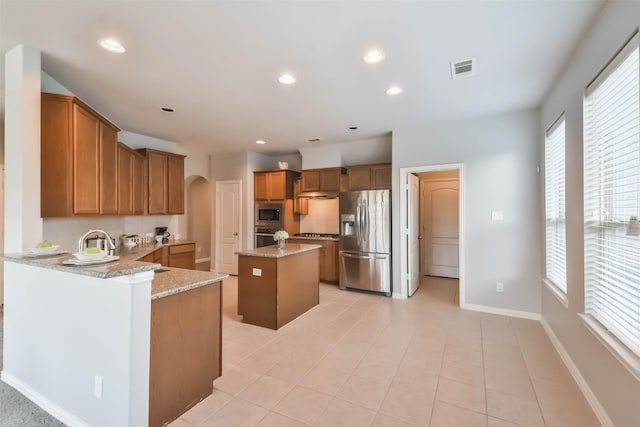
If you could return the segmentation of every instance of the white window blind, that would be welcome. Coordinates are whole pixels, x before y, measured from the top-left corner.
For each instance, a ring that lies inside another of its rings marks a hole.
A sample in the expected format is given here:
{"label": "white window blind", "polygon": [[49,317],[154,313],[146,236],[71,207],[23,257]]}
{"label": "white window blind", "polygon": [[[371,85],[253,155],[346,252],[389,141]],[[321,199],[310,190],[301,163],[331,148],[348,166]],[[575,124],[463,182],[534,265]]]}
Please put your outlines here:
{"label": "white window blind", "polygon": [[546,279],[566,294],[567,289],[566,278],[566,227],[565,204],[565,120],[563,114],[546,133],[545,146],[545,207],[546,229]]}
{"label": "white window blind", "polygon": [[625,231],[631,216],[638,216],[640,212],[640,82],[638,39],[637,34],[587,88],[584,103],[584,197],[585,221],[585,311],[596,319],[616,337],[636,354],[640,356],[640,237],[626,235]]}

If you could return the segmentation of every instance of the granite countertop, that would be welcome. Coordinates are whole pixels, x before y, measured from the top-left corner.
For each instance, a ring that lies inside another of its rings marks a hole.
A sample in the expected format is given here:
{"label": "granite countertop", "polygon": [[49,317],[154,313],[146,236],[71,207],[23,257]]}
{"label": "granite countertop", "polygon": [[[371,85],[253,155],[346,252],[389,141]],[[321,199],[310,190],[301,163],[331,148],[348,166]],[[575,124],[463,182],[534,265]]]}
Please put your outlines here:
{"label": "granite countertop", "polygon": [[116,248],[115,254],[121,257],[121,260],[129,260],[134,261],[139,259],[155,251],[164,247],[168,247],[178,245],[196,243],[195,241],[191,240],[171,240],[170,242],[165,244],[159,243],[153,243],[153,244],[137,246],[132,248],[127,248],[121,245]]}
{"label": "granite countertop", "polygon": [[336,237],[328,237],[314,236],[316,237],[308,236],[293,236],[289,237],[292,239],[309,240],[314,240],[333,241],[338,242],[340,238]]}
{"label": "granite countertop", "polygon": [[309,244],[305,244],[287,243],[284,249],[278,249],[277,245],[263,247],[250,250],[237,252],[236,254],[242,256],[266,257],[269,258],[280,258],[293,255],[304,252],[321,248],[321,245]]}
{"label": "granite countertop", "polygon": [[106,279],[134,274],[142,272],[155,270],[160,268],[160,264],[141,262],[121,258],[120,260],[103,264],[80,266],[63,265],[62,262],[68,259],[74,258],[72,254],[67,253],[56,256],[35,257],[22,254],[5,254],[2,258],[3,260],[28,265],[71,273]]}
{"label": "granite countertop", "polygon": [[164,297],[193,289],[210,284],[221,281],[229,276],[225,274],[220,274],[204,271],[193,270],[174,268],[163,267],[156,271],[152,284],[151,295],[152,300]]}

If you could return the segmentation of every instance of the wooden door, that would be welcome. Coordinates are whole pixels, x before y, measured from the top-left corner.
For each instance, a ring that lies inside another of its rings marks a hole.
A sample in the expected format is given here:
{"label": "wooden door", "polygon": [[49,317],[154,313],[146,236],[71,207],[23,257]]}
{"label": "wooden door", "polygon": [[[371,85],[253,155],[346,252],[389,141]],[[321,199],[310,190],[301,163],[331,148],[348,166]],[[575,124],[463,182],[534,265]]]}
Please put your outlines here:
{"label": "wooden door", "polygon": [[146,163],[145,158],[137,153],[133,152],[132,157],[132,214],[137,215],[143,215],[145,212],[146,177]]}
{"label": "wooden door", "polygon": [[423,181],[422,195],[424,216],[423,221],[423,233],[424,274],[435,276],[459,278],[459,251],[458,247],[459,219],[459,180],[450,181]]}
{"label": "wooden door", "polygon": [[392,185],[392,180],[391,165],[376,165],[371,167],[371,185],[372,189],[390,189]]}
{"label": "wooden door", "polygon": [[413,295],[420,285],[420,267],[419,258],[420,255],[419,246],[419,179],[415,174],[408,174],[407,218],[406,231],[406,239],[408,251],[408,296]]}
{"label": "wooden door", "polygon": [[118,214],[123,215],[129,215],[133,214],[133,193],[132,189],[133,183],[133,154],[127,147],[122,144],[118,144]]}
{"label": "wooden door", "polygon": [[254,173],[254,200],[268,200],[269,196],[268,194],[267,173],[261,172],[259,173]]}
{"label": "wooden door", "polygon": [[118,213],[118,207],[117,203],[118,197],[118,151],[117,132],[114,128],[103,122],[100,122],[100,160],[99,164],[100,178],[100,214],[107,215],[114,215]]}
{"label": "wooden door", "polygon": [[371,168],[368,166],[355,166],[353,167],[349,167],[348,170],[349,191],[358,190],[367,190],[371,188]]}
{"label": "wooden door", "polygon": [[148,180],[148,212],[150,215],[159,214],[165,214],[168,212],[167,185],[167,157],[165,154],[149,151],[147,154]]}
{"label": "wooden door", "polygon": [[98,214],[100,210],[100,120],[77,103],[73,105],[74,114],[73,139],[74,144],[73,157],[73,172],[74,214]]}
{"label": "wooden door", "polygon": [[339,168],[334,169],[320,170],[320,191],[331,191],[340,192],[340,179],[341,173]]}
{"label": "wooden door", "polygon": [[293,184],[294,202],[294,214],[304,214],[304,215],[308,214],[308,198],[303,198],[298,196],[300,192],[301,183],[301,179],[296,179]]}
{"label": "wooden door", "polygon": [[184,214],[184,157],[180,156],[174,156],[168,155],[168,214]]}
{"label": "wooden door", "polygon": [[315,171],[312,170],[308,171],[303,171],[302,174],[301,188],[302,192],[306,192],[319,191],[320,189],[320,171],[315,170]]}
{"label": "wooden door", "polygon": [[221,273],[238,275],[238,257],[236,253],[240,248],[240,221],[242,216],[241,205],[241,181],[217,181],[216,186],[216,270]]}
{"label": "wooden door", "polygon": [[269,200],[273,200],[278,201],[286,199],[286,175],[284,171],[280,171],[278,172],[270,172],[267,176],[267,184],[268,196]]}

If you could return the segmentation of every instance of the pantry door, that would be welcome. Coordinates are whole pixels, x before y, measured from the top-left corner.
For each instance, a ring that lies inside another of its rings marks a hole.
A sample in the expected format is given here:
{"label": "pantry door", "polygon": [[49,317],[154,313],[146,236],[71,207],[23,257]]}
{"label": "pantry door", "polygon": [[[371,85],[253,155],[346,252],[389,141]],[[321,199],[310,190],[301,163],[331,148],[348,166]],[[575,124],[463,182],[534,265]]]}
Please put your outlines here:
{"label": "pantry door", "polygon": [[422,182],[423,228],[423,243],[424,265],[423,274],[442,277],[459,278],[459,194],[459,180],[443,181],[430,181],[426,180]]}
{"label": "pantry door", "polygon": [[216,187],[216,272],[221,273],[236,275],[238,274],[238,257],[235,252],[238,252],[241,239],[241,181],[217,181]]}

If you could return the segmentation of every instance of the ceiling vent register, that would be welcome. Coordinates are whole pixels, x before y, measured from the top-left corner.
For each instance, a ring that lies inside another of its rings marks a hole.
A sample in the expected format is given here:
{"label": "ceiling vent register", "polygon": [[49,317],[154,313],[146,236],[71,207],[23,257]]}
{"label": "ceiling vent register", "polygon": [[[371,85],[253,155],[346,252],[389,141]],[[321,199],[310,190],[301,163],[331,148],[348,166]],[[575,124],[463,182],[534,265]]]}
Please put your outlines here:
{"label": "ceiling vent register", "polygon": [[475,57],[471,59],[465,60],[451,63],[451,71],[452,79],[458,79],[463,77],[467,77],[475,75],[476,71],[476,62]]}

